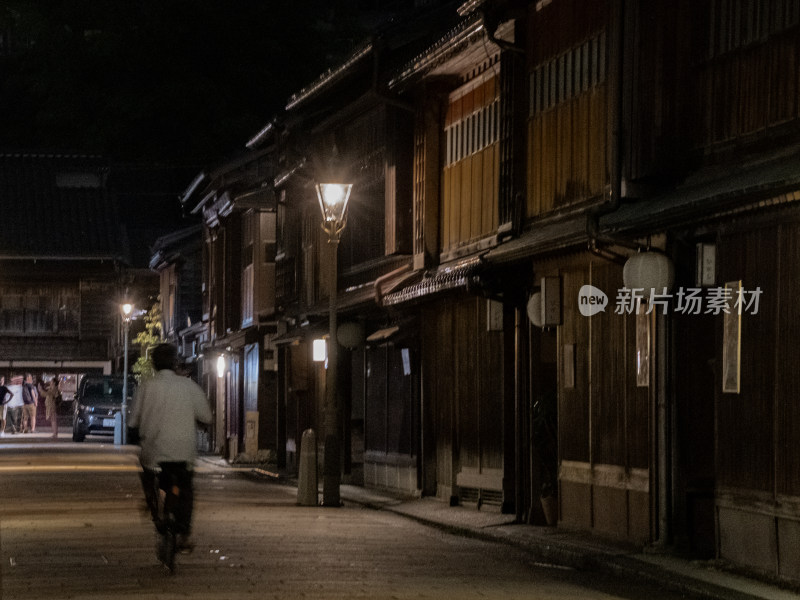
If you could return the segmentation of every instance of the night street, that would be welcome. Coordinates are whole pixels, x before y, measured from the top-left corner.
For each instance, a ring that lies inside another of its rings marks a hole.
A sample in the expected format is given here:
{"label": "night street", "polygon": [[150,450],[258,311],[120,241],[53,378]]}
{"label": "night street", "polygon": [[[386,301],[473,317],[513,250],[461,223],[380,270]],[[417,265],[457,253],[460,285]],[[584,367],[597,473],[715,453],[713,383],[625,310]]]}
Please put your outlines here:
{"label": "night street", "polygon": [[[441,0],[238,2],[215,0],[5,0],[0,3],[0,503],[0,599],[81,598],[488,598],[800,600],[800,57],[800,0]],[[141,487],[142,470],[163,469],[164,508],[152,521]],[[191,463],[196,459],[193,551],[172,562],[174,548],[189,549]]]}
{"label": "night street", "polygon": [[82,445],[25,438],[18,436],[0,445],[0,470],[3,478],[0,535],[2,555],[2,599],[65,598],[245,598],[649,598],[653,600],[682,597],[644,586],[566,569],[537,565],[523,552],[501,545],[450,535],[396,515],[348,503],[340,510],[296,506],[296,489],[239,473],[201,465],[196,481],[197,497],[195,531],[197,546],[193,554],[179,556],[176,575],[170,577],[155,560],[153,529],[142,510],[136,455],[94,438]]}

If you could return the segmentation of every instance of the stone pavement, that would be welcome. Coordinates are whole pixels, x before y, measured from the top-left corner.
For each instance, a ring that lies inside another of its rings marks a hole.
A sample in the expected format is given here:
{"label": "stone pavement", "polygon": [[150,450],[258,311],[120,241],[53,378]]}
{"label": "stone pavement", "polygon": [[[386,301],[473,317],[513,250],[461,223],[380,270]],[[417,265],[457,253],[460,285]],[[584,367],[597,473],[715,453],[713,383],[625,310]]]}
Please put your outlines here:
{"label": "stone pavement", "polygon": [[[513,516],[494,511],[462,506],[451,507],[448,503],[432,498],[403,498],[379,491],[351,485],[342,485],[340,494],[343,502],[350,502],[379,510],[388,511],[452,533],[511,545],[527,550],[538,562],[582,569],[612,572],[619,575],[647,579],[664,587],[696,597],[717,600],[800,600],[800,594],[782,582],[762,580],[739,573],[721,561],[691,561],[667,554],[632,550],[585,534],[548,527],[541,527],[514,523]],[[230,465],[221,458],[207,456],[200,459],[198,468],[229,469],[263,479],[296,486],[297,482],[256,466]]]}

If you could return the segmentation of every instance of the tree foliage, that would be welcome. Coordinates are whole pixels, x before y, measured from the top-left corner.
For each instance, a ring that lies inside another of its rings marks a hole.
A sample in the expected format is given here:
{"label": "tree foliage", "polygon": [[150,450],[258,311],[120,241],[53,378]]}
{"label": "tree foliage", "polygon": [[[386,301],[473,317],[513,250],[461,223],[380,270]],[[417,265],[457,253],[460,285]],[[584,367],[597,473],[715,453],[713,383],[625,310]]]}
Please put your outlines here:
{"label": "tree foliage", "polygon": [[140,356],[132,367],[132,371],[138,381],[154,376],[154,369],[152,363],[149,357],[149,350],[163,341],[162,328],[162,315],[160,295],[157,300],[144,316],[145,329],[134,338],[133,343],[140,345]]}

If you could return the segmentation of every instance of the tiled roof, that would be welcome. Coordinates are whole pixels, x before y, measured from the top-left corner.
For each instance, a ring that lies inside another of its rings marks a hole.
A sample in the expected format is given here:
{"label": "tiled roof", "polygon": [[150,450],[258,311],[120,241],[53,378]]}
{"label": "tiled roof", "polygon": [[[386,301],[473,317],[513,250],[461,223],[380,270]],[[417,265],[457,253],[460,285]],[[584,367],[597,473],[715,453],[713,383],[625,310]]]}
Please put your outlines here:
{"label": "tiled roof", "polygon": [[0,154],[0,258],[115,258],[123,255],[125,238],[120,224],[117,205],[107,188],[108,166],[104,159],[93,156],[46,154]]}

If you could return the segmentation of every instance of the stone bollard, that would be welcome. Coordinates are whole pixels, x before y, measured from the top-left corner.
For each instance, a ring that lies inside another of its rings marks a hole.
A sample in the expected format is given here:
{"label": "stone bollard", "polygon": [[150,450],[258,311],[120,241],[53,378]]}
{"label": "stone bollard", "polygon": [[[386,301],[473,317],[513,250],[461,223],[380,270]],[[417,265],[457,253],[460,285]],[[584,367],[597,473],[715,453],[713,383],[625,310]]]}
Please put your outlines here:
{"label": "stone bollard", "polygon": [[316,433],[311,429],[306,429],[302,435],[299,465],[298,484],[298,504],[302,506],[317,506],[318,502],[317,455]]}
{"label": "stone bollard", "polygon": [[118,446],[122,444],[122,412],[116,412],[114,420],[115,420],[114,429],[114,445]]}

